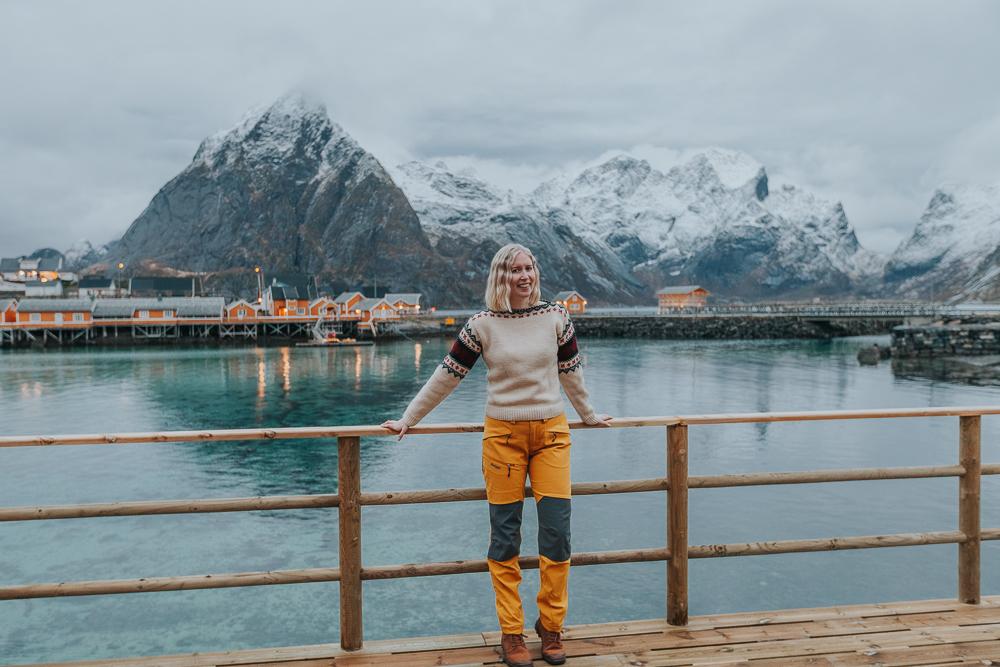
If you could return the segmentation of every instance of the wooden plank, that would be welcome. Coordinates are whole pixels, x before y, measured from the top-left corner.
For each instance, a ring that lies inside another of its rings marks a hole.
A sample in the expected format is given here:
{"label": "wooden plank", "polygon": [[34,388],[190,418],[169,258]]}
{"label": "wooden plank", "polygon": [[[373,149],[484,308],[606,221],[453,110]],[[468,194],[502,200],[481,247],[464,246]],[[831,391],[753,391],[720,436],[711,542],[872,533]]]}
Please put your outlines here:
{"label": "wooden plank", "polygon": [[891,535],[875,535],[758,542],[691,546],[688,551],[688,558],[708,558],[729,557],[792,553],[820,552],[858,549],[960,543],[966,539],[961,531],[942,531],[940,532],[893,534]]}
{"label": "wooden plank", "polygon": [[341,571],[340,588],[340,631],[341,645],[344,650],[359,650],[363,644],[362,596],[361,507],[359,502],[361,474],[360,463],[360,437],[339,437],[338,442],[338,493],[340,498],[339,511],[339,564]]}
{"label": "wooden plank", "polygon": [[965,535],[965,541],[959,544],[958,571],[959,600],[966,603],[975,604],[980,600],[980,553],[981,549],[980,518],[981,457],[980,450],[981,416],[961,416],[960,421],[960,463],[965,470],[959,481],[959,530]]}
{"label": "wooden plank", "polygon": [[688,437],[686,425],[672,425],[667,427],[667,451],[669,490],[667,494],[667,526],[668,546],[671,556],[667,563],[667,621],[673,625],[686,625],[688,620],[688,491]]}
{"label": "wooden plank", "polygon": [[[129,444],[250,440],[267,440],[380,436],[391,436],[391,432],[381,426],[361,425],[357,426],[298,427],[266,429],[241,429],[118,433],[112,434],[30,435],[0,436],[0,447]],[[990,415],[1000,414],[1000,406],[953,407],[787,412],[715,414],[703,415],[620,418],[611,420],[610,427],[627,428],[652,426],[787,422],[807,421]],[[408,430],[408,435],[483,432],[483,423],[447,423],[415,426]],[[602,428],[575,421],[569,424],[571,429]]]}
{"label": "wooden plank", "polygon": [[93,518],[117,516],[130,516],[174,514],[302,509],[336,507],[339,501],[337,494],[317,494],[311,495],[258,496],[254,497],[177,500],[137,501],[54,506],[0,508],[0,521],[21,521],[51,519]]}

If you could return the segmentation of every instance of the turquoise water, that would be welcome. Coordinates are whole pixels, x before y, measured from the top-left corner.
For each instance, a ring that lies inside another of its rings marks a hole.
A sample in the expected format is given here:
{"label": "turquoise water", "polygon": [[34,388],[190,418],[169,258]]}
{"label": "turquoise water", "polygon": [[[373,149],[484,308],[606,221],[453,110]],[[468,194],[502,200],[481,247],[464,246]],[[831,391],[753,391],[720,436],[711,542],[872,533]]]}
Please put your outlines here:
{"label": "turquoise water", "polygon": [[[0,421],[4,435],[379,423],[398,414],[443,356],[450,341],[441,339],[338,350],[288,348],[85,350],[0,353]],[[691,413],[1000,404],[1000,389],[894,377],[889,367],[859,368],[853,354],[864,338],[831,342],[583,341],[589,386],[598,410],[623,417]],[[338,642],[338,591],[335,583],[0,602],[0,664]],[[337,566],[336,510],[288,511],[0,523],[0,585],[330,566]],[[0,506],[336,492],[336,448],[330,440],[0,449]],[[942,479],[696,490],[690,494],[691,544],[957,529],[957,480]],[[956,595],[955,545],[691,561],[691,614],[947,597]],[[880,466],[949,465],[957,461],[957,418],[691,427],[690,474]],[[364,628],[368,639],[467,632],[496,628],[487,575],[461,575],[365,583]],[[366,566],[483,557],[488,541],[488,514],[484,502],[368,508],[363,511],[363,555]],[[470,434],[363,440],[362,466],[364,491],[481,486],[478,438]],[[665,565],[654,563],[574,568],[571,578],[570,624],[664,616]],[[574,503],[573,540],[576,551],[658,547],[665,543],[665,495],[650,493],[579,498]],[[662,475],[666,464],[663,428],[574,432],[573,481],[643,478]],[[481,364],[427,422],[477,421],[482,416],[486,377]],[[984,478],[983,527],[1000,527],[1000,478]],[[1000,593],[1000,548],[988,542],[983,553],[983,593]],[[1000,463],[1000,417],[983,419],[983,460]],[[534,620],[537,573],[528,571],[522,588],[529,623]],[[534,553],[534,511],[525,511],[524,553]]]}

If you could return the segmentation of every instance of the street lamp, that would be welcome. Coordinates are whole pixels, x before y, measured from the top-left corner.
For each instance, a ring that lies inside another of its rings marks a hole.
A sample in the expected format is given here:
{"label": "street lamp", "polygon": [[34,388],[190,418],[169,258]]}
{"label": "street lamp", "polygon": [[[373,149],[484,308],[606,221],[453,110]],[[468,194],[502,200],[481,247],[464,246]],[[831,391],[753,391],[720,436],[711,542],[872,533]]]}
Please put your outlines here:
{"label": "street lamp", "polygon": [[121,292],[122,288],[121,286],[122,276],[122,272],[125,267],[125,262],[119,261],[116,266],[117,270],[117,277],[116,284],[118,296],[121,296]]}
{"label": "street lamp", "polygon": [[263,278],[262,271],[260,266],[255,266],[254,271],[257,277],[257,284],[258,290],[257,303],[260,304],[262,303],[263,286]]}

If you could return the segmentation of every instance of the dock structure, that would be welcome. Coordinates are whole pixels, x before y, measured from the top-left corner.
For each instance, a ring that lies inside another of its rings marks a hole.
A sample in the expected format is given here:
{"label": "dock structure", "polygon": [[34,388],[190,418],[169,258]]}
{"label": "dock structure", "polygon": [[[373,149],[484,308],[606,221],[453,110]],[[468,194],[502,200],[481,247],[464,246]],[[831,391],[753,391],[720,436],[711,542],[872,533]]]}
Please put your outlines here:
{"label": "dock structure", "polygon": [[182,339],[207,339],[309,338],[318,322],[333,323],[350,333],[363,332],[374,337],[400,319],[399,313],[382,299],[356,299],[349,310],[325,296],[310,303],[299,298],[293,288],[271,287],[264,304],[252,304],[242,299],[226,304],[222,297],[192,297],[47,299],[45,298],[0,301],[0,348],[29,344],[44,345],[61,345],[120,339],[132,341]]}
{"label": "dock structure", "polygon": [[[1000,529],[980,526],[981,476],[1000,474],[1000,464],[981,462],[981,417],[1000,414],[1000,406],[906,409],[693,415],[615,419],[611,427],[648,429],[664,441],[667,464],[664,474],[653,478],[574,483],[573,496],[665,491],[667,540],[661,547],[573,553],[572,566],[664,561],[667,581],[665,599],[666,618],[568,628],[567,651],[574,666],[635,665],[935,665],[990,664],[1000,660],[1000,597],[982,597],[980,551],[983,540],[1000,540]],[[361,439],[391,435],[376,425],[47,436],[0,436],[0,447],[138,444],[267,440],[278,446],[283,439],[335,439],[338,450],[338,494],[117,502],[0,508],[0,521],[27,521],[145,515],[276,510],[337,507],[339,522],[339,567],[27,584],[0,587],[0,600],[115,594],[339,581],[340,615],[339,646],[333,644],[64,664],[161,666],[256,665],[299,667],[381,665],[498,665],[499,634],[493,631],[460,636],[364,642],[361,587],[367,581],[488,571],[485,559],[365,567],[362,558],[362,506],[485,501],[482,487],[411,491],[361,491]],[[688,617],[688,560],[693,559],[915,546],[954,543],[958,549],[956,599]],[[845,536],[744,543],[692,545],[688,542],[688,495],[694,489],[947,477],[958,479],[956,530],[914,533]],[[688,429],[724,424],[915,418],[957,418],[957,459],[953,465],[689,475]],[[416,426],[408,434],[482,433],[482,423]],[[538,568],[538,556],[522,556],[521,568]],[[572,429],[589,428],[576,421]]]}

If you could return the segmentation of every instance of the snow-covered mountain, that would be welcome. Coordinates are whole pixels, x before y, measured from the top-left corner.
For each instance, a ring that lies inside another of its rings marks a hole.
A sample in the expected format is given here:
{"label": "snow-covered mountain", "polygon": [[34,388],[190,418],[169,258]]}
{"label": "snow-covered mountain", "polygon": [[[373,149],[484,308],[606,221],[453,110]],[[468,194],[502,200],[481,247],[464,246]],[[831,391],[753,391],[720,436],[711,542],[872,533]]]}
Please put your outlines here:
{"label": "snow-covered mountain", "polygon": [[100,261],[107,251],[107,246],[103,245],[95,248],[89,240],[85,239],[80,239],[69,248],[62,253],[64,257],[64,266],[69,269],[76,270],[81,269]]}
{"label": "snow-covered mountain", "polygon": [[249,112],[235,127],[204,139],[190,164],[162,188],[108,254],[112,262],[122,258],[131,265],[148,258],[173,269],[241,274],[250,281],[255,264],[263,267],[266,274],[296,272],[317,275],[325,288],[334,290],[375,283],[395,291],[423,291],[431,302],[454,303],[465,298],[451,270],[432,249],[415,213],[379,162],[329,117],[323,103],[298,93],[284,96],[270,106]]}
{"label": "snow-covered mountain", "polygon": [[995,298],[1000,295],[1000,185],[945,185],[936,190],[910,237],[900,244],[885,266],[886,284],[903,296],[941,299],[949,297],[968,298]]}
{"label": "snow-covered mountain", "polygon": [[[565,173],[542,184],[524,196],[491,185],[468,173],[453,173],[441,162],[430,165],[414,162],[398,166],[392,175],[410,200],[435,248],[442,251],[466,238],[473,244],[540,237],[544,230],[561,229],[561,238],[573,238],[575,247],[586,247],[595,259],[603,257],[605,276],[634,296],[648,298],[650,289],[675,284],[700,283],[724,296],[764,296],[865,291],[876,280],[881,264],[879,257],[861,247],[841,205],[788,185],[771,192],[764,167],[745,153],[714,148],[696,154],[664,173],[655,169],[646,161],[622,154],[574,173]],[[645,286],[636,290],[636,280]]]}

